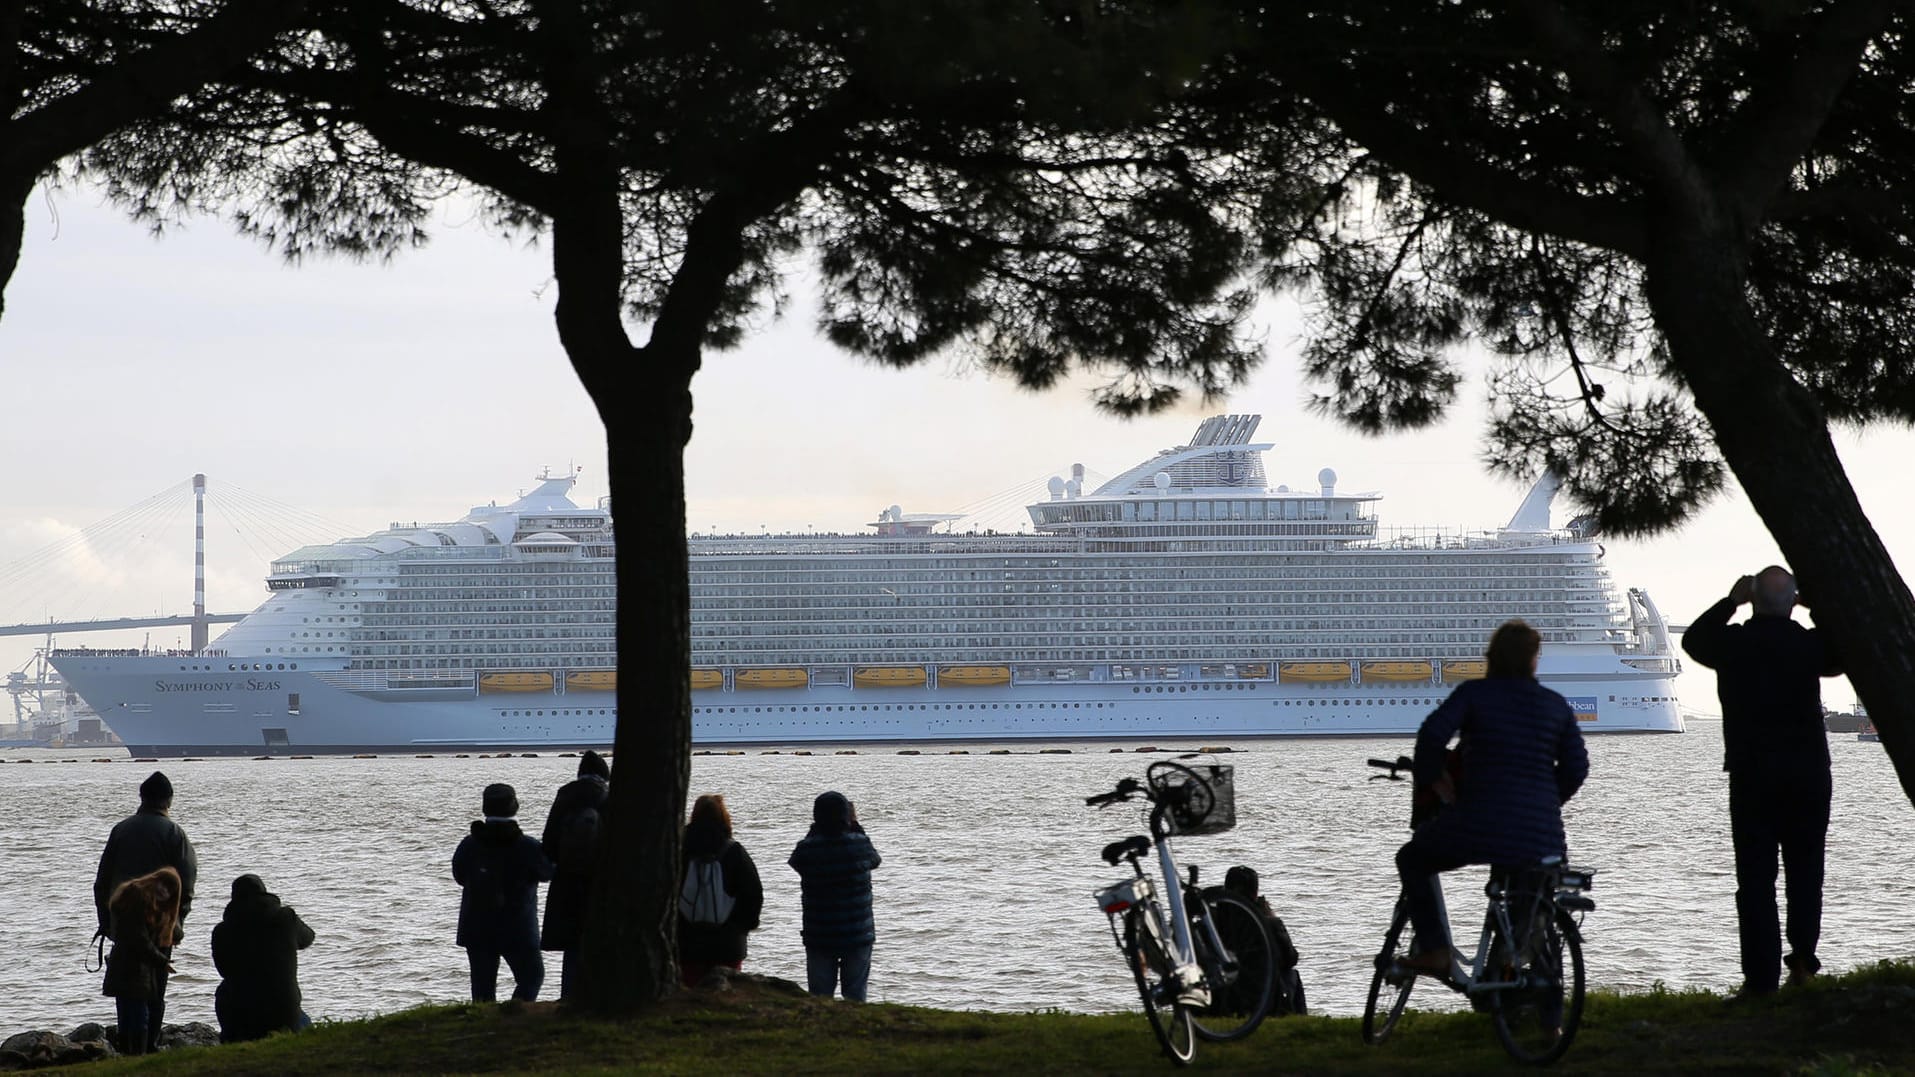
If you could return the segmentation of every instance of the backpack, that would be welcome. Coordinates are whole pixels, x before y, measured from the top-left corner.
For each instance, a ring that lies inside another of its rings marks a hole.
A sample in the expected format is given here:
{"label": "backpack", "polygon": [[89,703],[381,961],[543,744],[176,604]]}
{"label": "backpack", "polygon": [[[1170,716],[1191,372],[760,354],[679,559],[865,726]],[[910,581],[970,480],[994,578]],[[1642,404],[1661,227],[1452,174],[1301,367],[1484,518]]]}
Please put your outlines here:
{"label": "backpack", "polygon": [[721,859],[733,843],[727,842],[725,846],[712,854],[695,857],[687,864],[679,898],[679,914],[691,924],[722,925],[730,918],[736,899],[725,889]]}

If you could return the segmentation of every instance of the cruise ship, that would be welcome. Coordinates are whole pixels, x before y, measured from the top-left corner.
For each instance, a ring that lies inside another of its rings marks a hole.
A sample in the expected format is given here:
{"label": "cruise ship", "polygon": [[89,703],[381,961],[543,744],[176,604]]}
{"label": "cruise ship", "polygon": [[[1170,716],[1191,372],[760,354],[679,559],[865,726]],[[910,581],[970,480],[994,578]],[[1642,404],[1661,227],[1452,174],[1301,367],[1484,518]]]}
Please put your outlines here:
{"label": "cruise ship", "polygon": [[[1081,464],[1029,507],[1030,533],[954,532],[955,516],[886,510],[860,534],[690,537],[693,743],[700,746],[1170,739],[1185,743],[1235,737],[1409,735],[1455,683],[1484,675],[1483,646],[1498,623],[1520,616],[1543,634],[1539,679],[1565,696],[1587,732],[1680,732],[1673,680],[1681,668],[1665,619],[1641,589],[1617,590],[1586,527],[1551,527],[1555,480],[1540,478],[1505,527],[1479,532],[1379,528],[1376,493],[1342,491],[1328,468],[1307,488],[1269,484],[1254,414],[1207,418],[1188,444],[1164,450],[1089,491]],[[271,566],[268,601],[199,654],[57,651],[53,663],[136,755],[533,749],[609,745],[616,718],[612,507],[573,505],[566,474],[508,504],[477,507],[455,524],[408,525],[291,553]]]}

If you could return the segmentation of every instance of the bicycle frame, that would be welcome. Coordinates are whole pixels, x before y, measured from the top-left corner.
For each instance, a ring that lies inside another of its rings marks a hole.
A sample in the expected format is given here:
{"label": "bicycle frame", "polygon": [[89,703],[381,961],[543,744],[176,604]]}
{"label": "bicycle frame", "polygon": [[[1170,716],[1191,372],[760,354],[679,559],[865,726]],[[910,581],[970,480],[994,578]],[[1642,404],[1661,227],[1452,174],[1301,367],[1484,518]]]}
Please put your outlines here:
{"label": "bicycle frame", "polygon": [[[1156,882],[1143,869],[1135,852],[1127,857],[1133,869],[1133,877],[1095,893],[1099,905],[1110,919],[1111,930],[1116,938],[1116,918],[1133,906],[1142,907],[1149,929],[1156,934],[1160,945],[1164,943],[1160,933],[1167,927],[1170,933],[1169,954],[1183,984],[1182,999],[1189,1004],[1201,1006],[1209,1003],[1209,989],[1196,959],[1184,890],[1168,835],[1163,832],[1161,816],[1163,809],[1159,806],[1152,809],[1150,829],[1160,877],[1165,881],[1167,912],[1156,905]],[[1226,950],[1213,925],[1206,920],[1202,926],[1217,953]]]}

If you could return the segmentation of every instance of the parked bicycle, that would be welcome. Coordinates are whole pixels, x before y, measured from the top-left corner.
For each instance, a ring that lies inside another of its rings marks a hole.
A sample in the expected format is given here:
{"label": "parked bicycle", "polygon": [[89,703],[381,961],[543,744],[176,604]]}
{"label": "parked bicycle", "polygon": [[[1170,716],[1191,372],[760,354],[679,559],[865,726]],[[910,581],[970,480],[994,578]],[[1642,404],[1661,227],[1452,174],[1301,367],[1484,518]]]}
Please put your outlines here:
{"label": "parked bicycle", "polygon": [[[1474,957],[1466,964],[1457,950],[1448,971],[1433,978],[1469,999],[1474,1009],[1490,1013],[1499,1040],[1510,1055],[1520,1061],[1541,1064],[1555,1061],[1567,1051],[1578,1029],[1584,1005],[1585,972],[1579,923],[1582,915],[1596,907],[1585,892],[1592,887],[1594,870],[1571,868],[1555,855],[1533,865],[1493,867],[1485,891],[1489,903]],[[1363,1040],[1373,1045],[1382,1043],[1401,1019],[1418,976],[1402,963],[1418,951],[1407,903],[1399,892],[1393,917],[1377,956],[1362,1023]],[[1372,778],[1401,781],[1413,762],[1402,755],[1392,762],[1370,758],[1368,765],[1388,771]]]}
{"label": "parked bicycle", "polygon": [[[1149,801],[1148,836],[1137,835],[1106,845],[1101,856],[1113,866],[1128,860],[1133,876],[1096,892],[1097,905],[1107,914],[1112,936],[1133,974],[1148,1022],[1165,1053],[1180,1066],[1193,1058],[1196,1040],[1227,1041],[1247,1037],[1273,1008],[1278,974],[1273,943],[1260,915],[1250,904],[1218,887],[1200,888],[1198,867],[1189,866],[1187,882],[1181,879],[1170,838],[1220,833],[1235,826],[1233,767],[1192,755],[1150,763],[1143,782],[1127,776],[1110,792],[1087,797],[1086,804],[1103,807],[1141,797]],[[1140,860],[1154,848],[1163,888],[1145,871]]]}

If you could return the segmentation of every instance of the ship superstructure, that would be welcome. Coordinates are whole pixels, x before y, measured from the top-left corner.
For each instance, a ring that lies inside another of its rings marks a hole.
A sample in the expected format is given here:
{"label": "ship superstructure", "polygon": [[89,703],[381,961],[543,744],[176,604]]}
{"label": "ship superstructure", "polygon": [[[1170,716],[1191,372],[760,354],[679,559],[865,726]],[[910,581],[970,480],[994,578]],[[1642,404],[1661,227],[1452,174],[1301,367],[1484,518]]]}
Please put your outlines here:
{"label": "ship superstructure", "polygon": [[[691,536],[693,740],[699,744],[1405,734],[1458,682],[1483,675],[1482,646],[1498,623],[1521,616],[1544,636],[1540,679],[1566,696],[1589,732],[1681,730],[1672,681],[1680,668],[1664,619],[1641,590],[1617,592],[1587,531],[1550,527],[1554,480],[1542,478],[1505,527],[1480,533],[1382,532],[1374,513],[1380,494],[1342,491],[1328,468],[1307,488],[1269,485],[1255,415],[1206,419],[1194,437],[1086,492],[1081,468],[1051,481],[1048,498],[1030,506],[1031,534],[949,532],[955,516],[884,510],[863,535]],[[199,655],[59,654],[55,664],[136,752],[590,746],[610,743],[615,712],[613,524],[609,505],[574,507],[563,475],[507,506],[483,506],[453,525],[398,526],[368,537],[295,551],[273,565],[268,602]]]}

